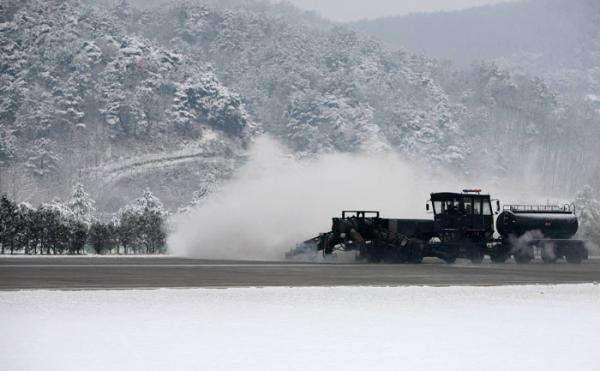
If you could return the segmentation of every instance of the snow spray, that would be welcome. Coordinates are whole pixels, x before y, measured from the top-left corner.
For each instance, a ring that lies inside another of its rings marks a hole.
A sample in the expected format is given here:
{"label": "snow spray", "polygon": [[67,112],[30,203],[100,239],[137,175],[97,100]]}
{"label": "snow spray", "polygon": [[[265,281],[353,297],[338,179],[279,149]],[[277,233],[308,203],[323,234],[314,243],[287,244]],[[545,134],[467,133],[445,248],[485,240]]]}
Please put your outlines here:
{"label": "snow spray", "polygon": [[465,185],[465,179],[433,171],[430,166],[407,161],[393,151],[357,154],[325,154],[316,159],[298,159],[275,140],[266,136],[257,139],[250,150],[248,160],[235,177],[190,214],[180,215],[174,219],[175,228],[168,241],[170,251],[173,255],[212,259],[279,260],[298,243],[329,230],[332,217],[339,216],[342,210],[380,210],[382,217],[401,218],[433,218],[426,211],[425,206],[431,192],[461,190]]}
{"label": "snow spray", "polygon": [[354,155],[346,154],[328,154],[315,159],[299,160],[272,138],[265,136],[256,140],[250,151],[248,161],[240,170],[235,178],[210,197],[203,205],[189,214],[175,217],[175,229],[168,241],[171,252],[176,255],[201,258],[226,259],[281,260],[286,252],[298,243],[328,230],[332,218],[345,209],[374,209],[389,217],[427,217],[425,206],[431,190],[442,187],[439,181],[416,172],[395,154],[385,153]]}

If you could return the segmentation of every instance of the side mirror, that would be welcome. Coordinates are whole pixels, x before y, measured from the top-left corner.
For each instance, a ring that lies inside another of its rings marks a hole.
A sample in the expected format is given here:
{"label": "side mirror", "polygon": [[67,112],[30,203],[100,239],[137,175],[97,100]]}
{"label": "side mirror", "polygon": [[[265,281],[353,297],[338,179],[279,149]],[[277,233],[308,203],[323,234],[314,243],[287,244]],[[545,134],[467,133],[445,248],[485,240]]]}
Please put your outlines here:
{"label": "side mirror", "polygon": [[499,213],[500,211],[500,201],[498,200],[496,200],[496,208]]}
{"label": "side mirror", "polygon": [[429,211],[430,210],[430,206],[428,202],[426,205],[426,211]]}

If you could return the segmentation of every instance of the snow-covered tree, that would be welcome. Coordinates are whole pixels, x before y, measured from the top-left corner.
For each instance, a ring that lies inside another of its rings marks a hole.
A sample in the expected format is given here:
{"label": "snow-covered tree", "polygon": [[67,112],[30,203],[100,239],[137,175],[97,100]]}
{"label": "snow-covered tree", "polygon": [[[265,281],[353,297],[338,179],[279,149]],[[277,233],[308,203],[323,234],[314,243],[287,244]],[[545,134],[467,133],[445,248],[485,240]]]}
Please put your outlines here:
{"label": "snow-covered tree", "polygon": [[46,138],[41,138],[32,143],[32,144],[28,151],[28,157],[25,166],[30,169],[35,176],[44,177],[54,172],[59,168],[61,157],[52,149],[52,141]]}
{"label": "snow-covered tree", "polygon": [[95,202],[85,190],[83,184],[77,183],[72,190],[71,198],[67,204],[72,213],[75,220],[84,224],[88,227],[94,222]]}
{"label": "snow-covered tree", "polygon": [[16,204],[5,195],[0,196],[0,235],[1,253],[4,254],[7,248],[10,248],[12,254],[14,249],[15,239],[17,235],[17,227],[18,209]]}
{"label": "snow-covered tree", "polygon": [[11,160],[15,158],[16,152],[16,140],[14,134],[10,131],[0,126],[0,164]]}
{"label": "snow-covered tree", "polygon": [[94,222],[89,229],[88,241],[96,252],[98,254],[104,254],[113,250],[117,244],[117,236],[115,228],[112,224],[106,224]]}
{"label": "snow-covered tree", "polygon": [[196,75],[182,84],[178,84],[173,103],[172,112],[174,123],[183,135],[192,135],[200,130],[195,126],[201,123],[209,124],[232,135],[240,135],[246,127],[248,119],[241,109],[241,103],[240,98],[221,85],[213,74],[204,72]]}
{"label": "snow-covered tree", "polygon": [[44,203],[39,207],[42,209],[49,210],[56,213],[62,221],[74,220],[75,216],[73,211],[68,205],[57,198],[55,198],[50,202]]}
{"label": "snow-covered tree", "polygon": [[23,249],[25,254],[31,254],[33,248],[34,254],[37,247],[35,243],[35,231],[33,224],[35,220],[35,214],[36,210],[28,203],[22,202],[17,205],[18,209],[17,217],[16,236],[15,240],[18,247]]}
{"label": "snow-covered tree", "polygon": [[187,214],[199,207],[206,201],[211,192],[209,186],[203,186],[198,190],[194,191],[192,194],[192,199],[188,205],[184,207],[178,208],[178,214]]}
{"label": "snow-covered tree", "polygon": [[198,206],[202,204],[210,194],[211,192],[209,188],[210,187],[204,186],[197,190],[192,193],[192,199],[190,203],[193,206]]}
{"label": "snow-covered tree", "polygon": [[55,89],[54,93],[57,99],[57,104],[58,108],[57,113],[64,130],[70,133],[79,128],[85,128],[85,120],[84,103],[81,92],[79,90],[79,84],[72,78],[65,83],[64,87],[62,87]]}
{"label": "snow-covered tree", "polygon": [[159,198],[154,195],[149,188],[148,188],[143,191],[142,197],[136,199],[135,203],[131,206],[135,211],[139,213],[143,213],[147,211],[156,213],[162,216],[167,216],[168,214]]}
{"label": "snow-covered tree", "polygon": [[164,247],[166,239],[166,218],[168,214],[160,200],[147,188],[141,197],[135,200],[135,202],[120,209],[117,231],[121,245],[123,245],[126,252],[128,247],[136,249],[143,247],[147,253],[154,253],[161,252]]}
{"label": "snow-covered tree", "polygon": [[582,190],[578,193],[574,202],[579,223],[579,235],[582,239],[586,239],[592,242],[598,246],[600,246],[600,202],[595,197],[593,190],[589,185],[585,185]]}

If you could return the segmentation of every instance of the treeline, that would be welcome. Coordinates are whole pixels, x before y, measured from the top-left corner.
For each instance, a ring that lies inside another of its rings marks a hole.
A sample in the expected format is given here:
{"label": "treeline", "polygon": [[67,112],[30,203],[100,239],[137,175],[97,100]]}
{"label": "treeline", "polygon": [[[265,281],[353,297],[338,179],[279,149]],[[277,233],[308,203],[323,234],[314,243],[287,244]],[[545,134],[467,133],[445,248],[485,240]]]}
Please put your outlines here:
{"label": "treeline", "polygon": [[115,253],[133,254],[140,253],[164,253],[166,249],[166,219],[167,215],[158,199],[148,190],[132,204],[124,207],[115,214],[110,222],[102,222],[94,216],[94,202],[84,190],[82,185],[78,184],[74,189],[72,198],[67,204],[56,201],[43,204],[36,208],[26,203],[18,204],[3,194],[0,199],[0,237],[1,253],[48,254],[85,254],[86,250],[100,254]]}
{"label": "treeline", "polygon": [[145,210],[141,213],[137,213],[129,211],[122,215],[118,222],[102,223],[96,222],[91,225],[88,235],[88,242],[97,254],[116,253],[122,253],[126,254],[133,253],[146,253],[150,254],[159,253],[165,253],[166,249],[165,245],[166,235],[164,228],[165,220],[161,214],[152,210]]}
{"label": "treeline", "polygon": [[84,252],[84,248],[87,238],[87,229],[86,225],[73,219],[69,220],[62,218],[58,210],[47,206],[41,206],[35,209],[26,204],[17,205],[4,194],[0,200],[0,239],[2,255],[8,252],[13,253],[22,251],[26,254],[61,254],[65,253],[80,254]]}

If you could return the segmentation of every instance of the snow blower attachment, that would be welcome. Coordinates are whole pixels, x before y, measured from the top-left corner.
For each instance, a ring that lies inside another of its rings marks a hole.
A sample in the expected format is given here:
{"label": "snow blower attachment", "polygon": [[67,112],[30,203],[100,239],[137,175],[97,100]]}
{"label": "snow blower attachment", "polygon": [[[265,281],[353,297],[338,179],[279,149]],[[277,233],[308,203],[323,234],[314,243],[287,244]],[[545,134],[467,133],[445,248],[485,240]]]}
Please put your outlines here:
{"label": "snow blower attachment", "polygon": [[[529,263],[538,251],[545,262],[553,262],[564,257],[569,263],[578,263],[589,257],[583,241],[572,238],[577,230],[577,219],[572,206],[506,206],[498,217],[496,225],[501,238],[494,238],[494,220],[491,198],[479,189],[467,189],[460,193],[432,193],[430,201],[426,207],[428,211],[433,207],[433,219],[395,219],[381,218],[379,211],[343,211],[341,217],[333,218],[331,231],[305,241],[285,255],[291,260],[300,256],[317,258],[319,252],[325,257],[331,256],[337,251],[354,251],[357,259],[369,262],[420,263],[424,257],[437,257],[451,264],[458,258],[465,258],[479,264],[487,253],[494,263],[503,263],[512,255],[518,263]],[[500,212],[500,203],[496,200],[496,211]]]}

